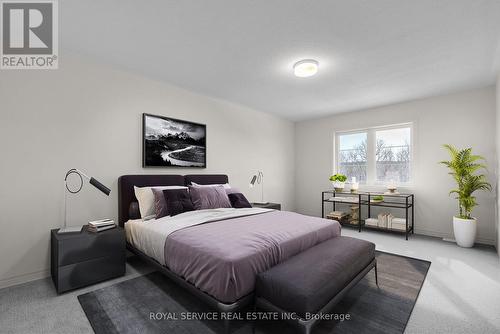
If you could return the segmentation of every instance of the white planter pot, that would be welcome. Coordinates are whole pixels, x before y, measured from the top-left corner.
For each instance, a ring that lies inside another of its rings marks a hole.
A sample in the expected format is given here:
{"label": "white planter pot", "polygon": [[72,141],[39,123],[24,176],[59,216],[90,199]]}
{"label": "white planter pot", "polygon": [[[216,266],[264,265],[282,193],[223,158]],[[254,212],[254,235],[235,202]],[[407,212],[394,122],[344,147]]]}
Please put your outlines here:
{"label": "white planter pot", "polygon": [[471,219],[464,219],[456,217],[453,217],[453,226],[455,239],[457,244],[461,247],[466,247],[468,248],[473,247],[475,241],[477,230],[477,222],[475,218]]}
{"label": "white planter pot", "polygon": [[343,190],[345,186],[345,182],[335,181],[333,183],[332,181],[333,188],[334,186],[335,191],[339,191],[339,192],[343,191]]}

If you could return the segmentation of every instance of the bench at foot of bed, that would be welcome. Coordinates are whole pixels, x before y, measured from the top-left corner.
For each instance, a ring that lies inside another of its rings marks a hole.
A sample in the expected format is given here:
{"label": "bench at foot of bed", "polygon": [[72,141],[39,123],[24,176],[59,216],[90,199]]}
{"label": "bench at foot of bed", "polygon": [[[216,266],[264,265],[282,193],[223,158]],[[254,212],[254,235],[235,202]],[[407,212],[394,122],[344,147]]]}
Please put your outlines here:
{"label": "bench at foot of bed", "polygon": [[287,319],[297,325],[301,332],[309,334],[318,317],[312,315],[326,313],[355,285],[374,267],[377,285],[378,284],[375,254],[375,245],[370,242],[353,238],[339,236],[321,243],[258,275],[256,285],[256,307],[289,315],[282,318]]}

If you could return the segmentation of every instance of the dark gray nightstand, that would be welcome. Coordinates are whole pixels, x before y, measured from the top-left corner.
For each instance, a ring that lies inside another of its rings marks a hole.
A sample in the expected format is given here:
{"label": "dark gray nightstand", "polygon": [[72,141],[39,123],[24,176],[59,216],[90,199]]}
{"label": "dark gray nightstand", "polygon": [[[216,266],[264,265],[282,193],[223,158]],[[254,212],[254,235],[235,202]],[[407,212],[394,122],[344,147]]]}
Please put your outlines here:
{"label": "dark gray nightstand", "polygon": [[60,293],[96,283],[108,279],[124,275],[125,271],[126,243],[124,230],[119,227],[102,232],[96,233],[87,232],[85,226],[81,233],[57,234],[58,229],[51,230],[51,273],[57,292]]}
{"label": "dark gray nightstand", "polygon": [[266,208],[270,209],[281,210],[281,204],[276,203],[272,203],[270,202],[266,204],[263,204],[251,203],[252,205],[252,207]]}

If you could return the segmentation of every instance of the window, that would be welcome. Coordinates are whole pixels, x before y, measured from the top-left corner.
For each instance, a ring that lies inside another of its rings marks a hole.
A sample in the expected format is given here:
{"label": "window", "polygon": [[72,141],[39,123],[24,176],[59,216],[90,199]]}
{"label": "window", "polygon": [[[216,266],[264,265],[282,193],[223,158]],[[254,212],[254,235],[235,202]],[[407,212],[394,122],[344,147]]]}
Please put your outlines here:
{"label": "window", "polygon": [[356,177],[357,181],[367,184],[403,184],[411,182],[412,144],[412,124],[406,124],[402,125],[372,128],[355,131],[336,133],[336,168],[337,172],[347,175],[349,181],[352,177]]}
{"label": "window", "polygon": [[376,179],[378,182],[391,183],[406,183],[410,181],[410,138],[411,132],[409,126],[404,128],[396,128],[392,129],[375,131],[376,141]]}
{"label": "window", "polygon": [[354,177],[360,182],[365,183],[367,179],[367,132],[361,132],[359,133],[355,133],[340,135],[339,138],[338,171],[343,174],[347,175],[349,178]]}

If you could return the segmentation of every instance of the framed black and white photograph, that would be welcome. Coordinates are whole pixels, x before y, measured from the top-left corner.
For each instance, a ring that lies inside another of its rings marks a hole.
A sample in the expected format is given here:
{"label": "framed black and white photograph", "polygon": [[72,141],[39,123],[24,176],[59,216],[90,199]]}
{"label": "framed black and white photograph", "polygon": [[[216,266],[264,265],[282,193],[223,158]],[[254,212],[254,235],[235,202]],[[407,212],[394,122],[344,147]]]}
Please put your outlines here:
{"label": "framed black and white photograph", "polygon": [[206,125],[196,123],[172,118],[147,114],[143,114],[143,167],[189,167],[206,168]]}

